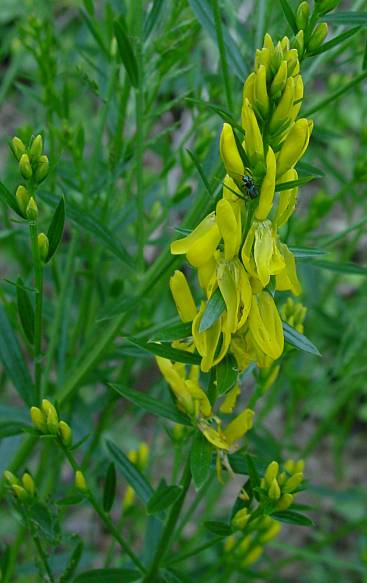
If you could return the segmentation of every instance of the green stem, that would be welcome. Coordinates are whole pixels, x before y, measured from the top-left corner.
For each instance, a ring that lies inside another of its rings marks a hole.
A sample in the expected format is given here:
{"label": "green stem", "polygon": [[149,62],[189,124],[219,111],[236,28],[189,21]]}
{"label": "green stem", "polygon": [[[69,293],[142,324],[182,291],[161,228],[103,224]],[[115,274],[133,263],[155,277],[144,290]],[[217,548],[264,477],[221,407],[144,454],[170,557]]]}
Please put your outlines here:
{"label": "green stem", "polygon": [[50,566],[48,562],[47,556],[42,546],[42,544],[38,534],[33,526],[32,521],[28,519],[26,510],[22,508],[21,513],[27,526],[35,545],[41,561],[51,583],[55,583],[55,579],[51,570]]}
{"label": "green stem", "polygon": [[209,548],[222,541],[223,541],[224,536],[218,536],[214,538],[188,552],[178,556],[167,562],[167,566],[169,566],[185,560],[200,553],[208,548]]}
{"label": "green stem", "polygon": [[218,48],[220,56],[220,61],[225,89],[228,107],[230,111],[233,111],[233,103],[231,87],[230,79],[229,75],[224,41],[223,34],[221,17],[218,0],[213,0],[211,1],[215,25],[217,40]]}
{"label": "green stem", "polygon": [[37,224],[34,220],[29,223],[31,238],[34,272],[36,294],[35,301],[35,317],[34,340],[35,381],[36,400],[38,404],[41,399],[41,380],[42,376],[41,353],[42,329],[43,290],[43,265],[40,256],[38,244],[38,229]]}
{"label": "green stem", "polygon": [[137,45],[136,53],[138,69],[138,86],[135,93],[136,104],[135,108],[136,120],[136,181],[137,197],[136,202],[137,212],[136,223],[138,247],[137,259],[139,268],[143,271],[144,265],[144,190],[143,178],[144,150],[144,74],[143,51],[143,4],[142,0],[136,0],[136,21]]}
{"label": "green stem", "polygon": [[172,507],[158,545],[154,558],[147,574],[142,583],[153,583],[157,580],[156,577],[161,562],[171,546],[171,539],[181,512],[185,499],[188,490],[191,482],[190,456],[186,464],[182,477],[180,485],[182,486],[182,493]]}
{"label": "green stem", "polygon": [[[120,534],[116,528],[108,514],[102,508],[89,488],[85,495],[95,510],[110,533],[119,544],[123,551],[129,556],[132,561],[141,572],[145,574],[146,570],[144,566],[125,540]],[[80,467],[70,450],[58,439],[58,443],[74,471],[81,471]]]}

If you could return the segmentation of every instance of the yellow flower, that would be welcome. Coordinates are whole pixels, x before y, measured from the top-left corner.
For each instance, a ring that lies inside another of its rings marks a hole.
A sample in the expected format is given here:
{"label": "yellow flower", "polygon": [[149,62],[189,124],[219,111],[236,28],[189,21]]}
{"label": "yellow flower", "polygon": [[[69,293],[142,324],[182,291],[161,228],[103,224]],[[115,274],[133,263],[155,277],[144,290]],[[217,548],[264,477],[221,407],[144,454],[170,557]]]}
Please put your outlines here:
{"label": "yellow flower", "polygon": [[193,320],[197,312],[194,300],[192,296],[191,291],[185,276],[181,271],[176,270],[174,274],[170,279],[170,288],[180,317],[183,322],[189,322]]}
{"label": "yellow flower", "polygon": [[[294,212],[297,200],[298,188],[296,185],[295,187],[285,190],[281,191],[279,194],[279,200],[276,212],[274,219],[274,223],[276,226],[278,228],[287,222],[292,214]],[[298,179],[298,174],[296,170],[292,168],[282,176],[282,182],[285,183],[293,181]]]}
{"label": "yellow flower", "polygon": [[235,259],[229,262],[222,260],[218,261],[217,275],[218,285],[226,305],[226,313],[223,319],[223,328],[229,333],[234,333],[245,324],[250,310],[252,298],[252,289],[247,275],[239,259]]}
{"label": "yellow flower", "polygon": [[280,291],[285,291],[290,290],[295,296],[299,295],[302,291],[301,285],[298,278],[296,270],[296,265],[294,256],[288,248],[287,245],[279,242],[278,245],[280,252],[284,259],[285,263],[285,267],[280,273],[276,275],[276,289]]}
{"label": "yellow flower", "polygon": [[266,119],[269,113],[270,105],[266,82],[266,74],[267,70],[265,64],[260,64],[256,73],[256,77],[254,85],[254,90],[255,104],[263,119]]}
{"label": "yellow flower", "polygon": [[216,215],[218,227],[224,242],[224,256],[227,261],[233,258],[238,252],[241,242],[242,231],[241,224],[241,216],[236,216],[235,212],[230,202],[223,198],[218,201],[216,208]]}
{"label": "yellow flower", "polygon": [[250,104],[249,100],[245,97],[242,108],[242,125],[245,132],[244,145],[247,157],[255,174],[261,173],[264,169],[264,149],[262,136],[259,127],[256,116]]}
{"label": "yellow flower", "polygon": [[244,174],[244,166],[237,147],[232,127],[228,123],[224,123],[220,139],[220,154],[227,172],[231,177],[238,178]]}
{"label": "yellow flower", "polygon": [[171,243],[171,253],[174,255],[186,254],[188,260],[193,266],[198,267],[207,263],[214,253],[220,240],[221,236],[217,225],[215,213],[213,212],[203,219],[199,225],[188,235]]}
{"label": "yellow flower", "polygon": [[272,207],[275,190],[276,166],[276,160],[275,155],[271,147],[269,146],[266,158],[266,173],[261,185],[259,199],[259,204],[255,212],[256,219],[261,221],[266,219]]}
{"label": "yellow flower", "polygon": [[286,138],[277,157],[277,178],[282,182],[284,181],[280,178],[289,170],[294,167],[297,162],[303,155],[308,145],[313,126],[313,121],[303,118],[296,121]]}
{"label": "yellow flower", "polygon": [[270,280],[270,276],[278,274],[284,269],[285,265],[284,259],[279,252],[277,245],[277,238],[273,230],[272,224],[270,220],[258,221],[254,220],[242,248],[242,260],[249,274],[259,279],[263,287],[267,286]]}
{"label": "yellow flower", "polygon": [[252,428],[253,424],[253,419],[255,414],[253,410],[247,408],[234,418],[223,431],[223,434],[229,446],[231,446],[238,441]]}
{"label": "yellow flower", "polygon": [[219,408],[220,412],[225,413],[232,413],[233,409],[235,408],[238,397],[241,393],[240,388],[238,385],[236,385],[226,393],[224,401],[222,403]]}
{"label": "yellow flower", "polygon": [[[199,329],[202,318],[207,305],[206,302],[202,302],[200,309],[193,321],[192,332],[195,345],[202,358],[201,363],[201,370],[207,373],[210,369],[221,361],[227,352],[230,342],[231,335],[222,325],[222,318],[220,318],[214,322],[210,328],[202,332]],[[222,344],[219,353],[218,353],[217,349],[222,335]]]}
{"label": "yellow flower", "polygon": [[274,360],[280,357],[284,348],[284,338],[281,320],[275,303],[271,295],[266,290],[254,295],[248,320],[249,327],[252,337],[255,342],[264,353]]}

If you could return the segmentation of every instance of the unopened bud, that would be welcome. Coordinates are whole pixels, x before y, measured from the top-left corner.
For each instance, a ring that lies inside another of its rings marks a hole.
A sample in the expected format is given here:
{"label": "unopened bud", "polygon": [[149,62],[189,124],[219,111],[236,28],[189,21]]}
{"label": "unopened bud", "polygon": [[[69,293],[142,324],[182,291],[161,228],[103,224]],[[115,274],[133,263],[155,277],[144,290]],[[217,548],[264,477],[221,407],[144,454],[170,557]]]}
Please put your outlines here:
{"label": "unopened bud", "polygon": [[299,472],[294,474],[286,481],[284,489],[285,492],[290,492],[290,493],[297,489],[302,482],[303,480],[303,472]]}
{"label": "unopened bud", "polygon": [[280,488],[278,483],[276,479],[274,478],[268,491],[268,495],[270,499],[274,500],[278,500],[280,498],[281,494]]}
{"label": "unopened bud", "polygon": [[271,96],[273,97],[282,93],[285,87],[287,80],[287,61],[284,60],[280,65],[276,74],[275,75],[271,85]]}
{"label": "unopened bud", "polygon": [[47,429],[51,434],[57,435],[59,431],[59,421],[57,412],[53,404],[47,399],[42,399],[42,408],[46,416]]}
{"label": "unopened bud", "polygon": [[43,433],[47,433],[47,429],[46,420],[44,413],[37,407],[33,406],[30,410],[30,414],[33,425],[41,432]]}
{"label": "unopened bud", "polygon": [[19,484],[19,480],[18,479],[11,471],[7,470],[4,473],[4,478],[10,485]]}
{"label": "unopened bud", "polygon": [[287,509],[293,502],[294,497],[293,495],[289,493],[284,493],[280,498],[277,505],[277,510],[278,510],[282,511]]}
{"label": "unopened bud", "polygon": [[16,191],[16,198],[20,212],[22,213],[22,215],[26,216],[27,208],[29,201],[30,198],[27,190],[23,185],[19,185]]}
{"label": "unopened bud", "polygon": [[177,269],[170,279],[170,289],[180,317],[183,322],[189,322],[193,320],[197,312],[194,300],[188,283],[184,274]]}
{"label": "unopened bud", "polygon": [[273,481],[277,476],[279,469],[279,465],[275,460],[268,465],[264,478],[265,476],[265,480],[269,486],[270,485],[271,485]]}
{"label": "unopened bud", "polygon": [[37,204],[34,198],[30,197],[26,210],[26,218],[33,221],[37,220],[38,214],[38,209]]}
{"label": "unopened bud", "polygon": [[243,530],[245,527],[251,516],[247,508],[242,508],[235,514],[231,521],[231,525],[234,530]]}
{"label": "unopened bud", "polygon": [[77,470],[75,474],[75,485],[77,489],[84,493],[88,491],[87,483],[83,474],[80,470]]}
{"label": "unopened bud", "polygon": [[299,4],[299,5],[296,12],[296,22],[298,30],[304,30],[306,27],[308,22],[310,11],[310,7],[308,1],[304,1]]}
{"label": "unopened bud", "polygon": [[303,30],[299,30],[297,34],[294,38],[292,42],[292,48],[295,48],[297,51],[300,58],[303,54],[304,50],[304,32]]}
{"label": "unopened bud", "polygon": [[42,137],[39,133],[33,140],[30,149],[30,157],[32,161],[33,162],[38,160],[42,154],[43,148],[43,141]]}
{"label": "unopened bud", "polygon": [[307,48],[309,52],[315,51],[321,46],[325,39],[328,33],[328,26],[326,22],[322,22],[317,25],[309,41]]}
{"label": "unopened bud", "polygon": [[47,260],[49,249],[49,241],[47,236],[43,233],[39,233],[38,236],[38,245],[40,257],[43,262]]}
{"label": "unopened bud", "polygon": [[11,141],[10,145],[11,149],[13,152],[18,161],[19,161],[21,157],[26,151],[26,147],[22,140],[17,137],[14,137]]}
{"label": "unopened bud", "polygon": [[12,489],[16,497],[20,499],[24,499],[28,498],[28,495],[26,491],[22,486],[14,484],[13,486],[12,484]]}
{"label": "unopened bud", "polygon": [[20,172],[25,179],[29,179],[31,178],[33,173],[30,161],[28,154],[22,154],[19,161],[19,168]]}
{"label": "unopened bud", "polygon": [[35,171],[35,175],[34,176],[37,183],[41,183],[47,176],[49,172],[49,161],[47,156],[46,155],[42,155],[38,160]]}
{"label": "unopened bud", "polygon": [[35,492],[35,485],[32,476],[28,473],[27,472],[23,474],[22,479],[22,483],[24,488],[28,494],[32,497],[34,496]]}
{"label": "unopened bud", "polygon": [[70,427],[66,422],[60,420],[59,425],[59,430],[61,438],[63,443],[66,447],[70,447],[72,444],[72,431]]}

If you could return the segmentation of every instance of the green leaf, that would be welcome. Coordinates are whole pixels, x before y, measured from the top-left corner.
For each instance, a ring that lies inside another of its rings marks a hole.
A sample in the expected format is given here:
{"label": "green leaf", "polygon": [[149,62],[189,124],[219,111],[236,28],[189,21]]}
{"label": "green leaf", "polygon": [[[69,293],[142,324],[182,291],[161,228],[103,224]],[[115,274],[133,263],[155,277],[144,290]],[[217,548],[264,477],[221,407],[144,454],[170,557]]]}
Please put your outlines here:
{"label": "green leaf", "polygon": [[337,24],[354,25],[367,25],[367,12],[363,11],[339,11],[341,12],[336,12],[328,14],[323,16],[323,20]]}
{"label": "green leaf", "polygon": [[15,197],[5,186],[4,184],[0,182],[0,199],[4,204],[8,206],[19,216],[23,218],[23,217],[19,210],[16,198]]}
{"label": "green leaf", "polygon": [[[239,78],[242,83],[248,74],[248,69],[244,64],[245,62],[237,45],[227,30],[223,27],[223,37],[228,63],[233,73]],[[207,32],[212,39],[216,42],[216,32],[213,15],[210,4],[207,0],[189,0],[189,4],[196,15],[201,25]]]}
{"label": "green leaf", "polygon": [[84,20],[89,30],[99,46],[102,50],[103,53],[109,60],[110,56],[110,51],[106,48],[105,43],[99,31],[101,29],[95,23],[95,19],[92,19],[85,11],[81,10],[80,13]]}
{"label": "green leaf", "polygon": [[192,324],[179,322],[171,325],[162,326],[162,329],[157,331],[150,337],[149,342],[171,342],[175,340],[179,340],[184,339],[192,335]]}
{"label": "green leaf", "polygon": [[337,99],[345,93],[357,85],[367,77],[367,71],[365,70],[354,78],[348,83],[343,86],[338,90],[323,100],[313,106],[304,113],[304,116],[307,117],[322,109]]}
{"label": "green leaf", "polygon": [[284,339],[290,344],[303,351],[318,356],[322,356],[317,348],[307,337],[300,333],[292,327],[285,322],[281,323],[283,324]]}
{"label": "green leaf", "polygon": [[194,484],[197,491],[206,483],[210,470],[211,461],[213,448],[200,431],[197,431],[195,434],[191,451],[190,458],[191,471]]}
{"label": "green leaf", "polygon": [[275,190],[278,192],[301,186],[319,178],[319,176],[310,175],[308,176],[302,176],[297,179],[298,180],[293,180],[277,184],[276,183]]}
{"label": "green leaf", "polygon": [[31,425],[21,421],[17,420],[7,420],[3,421],[0,421],[0,439],[11,436],[20,434],[29,429],[31,429]]}
{"label": "green leaf", "polygon": [[219,318],[224,311],[226,307],[225,302],[221,293],[219,287],[218,287],[210,299],[203,314],[200,324],[199,329],[200,332],[203,332],[211,327]]}
{"label": "green leaf", "polygon": [[281,5],[285,16],[294,34],[296,35],[298,31],[298,28],[296,22],[295,16],[287,0],[280,0]]}
{"label": "green leaf", "polygon": [[159,20],[161,12],[164,2],[164,0],[154,0],[151,8],[144,23],[144,37],[145,41],[147,40],[156,25]]}
{"label": "green leaf", "polygon": [[233,355],[227,354],[224,358],[216,367],[216,373],[217,387],[218,395],[222,395],[229,391],[236,383],[238,378],[238,371],[236,361]]}
{"label": "green leaf", "polygon": [[17,304],[18,312],[21,324],[25,334],[31,345],[34,341],[34,327],[35,323],[33,306],[30,299],[27,291],[22,280],[19,276],[17,280],[16,290]]}
{"label": "green leaf", "polygon": [[116,464],[117,469],[118,469],[133,489],[138,497],[142,500],[144,504],[147,504],[154,492],[151,486],[147,480],[132,462],[128,458],[123,451],[110,440],[106,440],[106,445],[109,455]]}
{"label": "green leaf", "polygon": [[139,74],[138,67],[135,55],[129,39],[123,26],[120,21],[114,21],[114,30],[117,42],[120,57],[123,64],[126,70],[128,76],[133,87],[137,88],[139,84]]}
{"label": "green leaf", "polygon": [[62,197],[54,213],[50,226],[48,230],[47,235],[49,242],[49,249],[47,259],[47,263],[52,258],[56,251],[59,245],[63,235],[65,218],[65,204],[64,197]]}
{"label": "green leaf", "polygon": [[314,267],[344,274],[358,275],[367,276],[367,267],[358,265],[353,263],[343,263],[328,261],[318,260],[318,259],[311,262],[312,266]]}
{"label": "green leaf", "polygon": [[282,522],[304,526],[314,526],[314,522],[306,516],[300,513],[296,512],[292,510],[286,510],[282,511],[278,511],[271,514],[272,517]]}
{"label": "green leaf", "polygon": [[196,98],[186,97],[185,101],[189,102],[214,112],[221,117],[224,121],[228,123],[234,128],[238,130],[244,135],[244,129],[238,124],[236,122],[233,118],[230,113],[221,106],[215,104],[211,104],[211,103],[201,99]]}
{"label": "green leaf", "polygon": [[191,151],[187,148],[186,150],[188,153],[196,168],[205,187],[208,193],[209,197],[212,197],[213,193],[213,191],[211,187],[204,171],[195,153]]}
{"label": "green leaf", "polygon": [[322,249],[317,248],[297,247],[289,247],[289,249],[297,259],[304,259],[310,257],[317,257],[322,256],[328,254],[328,252]]}
{"label": "green leaf", "polygon": [[[66,215],[75,223],[94,236],[106,246],[109,250],[112,253],[128,266],[134,268],[133,260],[117,239],[117,237],[106,228],[90,211],[86,211],[86,209],[81,209],[75,204],[68,201],[66,208]],[[58,204],[58,198],[52,194],[44,191],[39,191],[38,196],[53,208],[56,208]]]}
{"label": "green leaf", "polygon": [[9,378],[13,384],[21,398],[30,406],[35,402],[34,386],[28,370],[25,364],[18,342],[6,313],[0,304],[0,359]]}
{"label": "green leaf", "polygon": [[78,575],[74,580],[73,583],[128,583],[136,581],[141,578],[141,573],[137,570],[125,568],[108,568],[104,569],[98,569],[87,571]]}
{"label": "green leaf", "polygon": [[220,521],[206,521],[208,522],[204,522],[204,525],[207,530],[214,534],[225,537],[230,535],[234,532],[233,531],[230,525],[227,523]]}
{"label": "green leaf", "polygon": [[138,407],[147,412],[180,424],[187,425],[191,425],[190,420],[172,404],[153,397],[143,392],[121,386],[122,385],[110,384],[111,388]]}
{"label": "green leaf", "polygon": [[104,488],[103,503],[103,507],[106,512],[110,512],[111,508],[112,508],[116,493],[116,472],[115,465],[112,461],[108,468],[106,476]]}
{"label": "green leaf", "polygon": [[353,36],[358,32],[363,29],[359,26],[351,29],[344,32],[322,45],[316,50],[307,54],[306,57],[312,57],[319,54],[323,53],[333,48],[349,38]]}
{"label": "green leaf", "polygon": [[201,360],[199,355],[190,353],[186,351],[172,348],[169,344],[159,344],[154,342],[150,342],[146,340],[131,337],[127,337],[126,340],[130,343],[151,354],[169,359],[175,362],[180,362],[186,364],[200,364]]}
{"label": "green leaf", "polygon": [[325,176],[325,174],[322,170],[315,166],[306,162],[302,161],[301,161],[299,162],[298,162],[296,167],[299,174],[301,174],[301,177],[305,175],[308,176],[312,175],[316,177],[321,177]]}
{"label": "green leaf", "polygon": [[29,520],[36,524],[38,528],[42,533],[49,541],[53,541],[57,537],[59,533],[59,526],[55,518],[51,512],[47,504],[36,500],[27,506],[27,516]]}
{"label": "green leaf", "polygon": [[67,565],[60,578],[58,583],[69,583],[74,574],[77,567],[82,556],[83,551],[84,547],[84,543],[83,540],[79,539],[76,544],[76,545],[69,558]]}
{"label": "green leaf", "polygon": [[147,506],[147,514],[155,514],[161,512],[165,510],[175,502],[182,493],[182,486],[174,485],[167,485],[163,478],[160,482],[158,487],[149,500]]}

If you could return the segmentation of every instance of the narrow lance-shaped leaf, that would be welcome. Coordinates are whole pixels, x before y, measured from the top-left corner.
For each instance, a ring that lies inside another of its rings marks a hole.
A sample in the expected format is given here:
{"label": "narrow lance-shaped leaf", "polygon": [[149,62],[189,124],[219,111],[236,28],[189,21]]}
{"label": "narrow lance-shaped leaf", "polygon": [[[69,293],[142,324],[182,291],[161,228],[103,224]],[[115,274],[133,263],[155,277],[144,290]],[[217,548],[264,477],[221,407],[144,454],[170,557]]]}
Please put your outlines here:
{"label": "narrow lance-shaped leaf", "polygon": [[223,395],[228,391],[236,384],[238,377],[238,372],[236,363],[235,359],[232,354],[227,354],[223,360],[217,365],[216,370],[217,390],[219,395]]}
{"label": "narrow lance-shaped leaf", "polygon": [[116,493],[116,472],[115,465],[112,461],[108,468],[106,476],[104,488],[103,503],[103,507],[106,512],[110,512],[111,508],[112,508]]}
{"label": "narrow lance-shaped leaf", "polygon": [[200,323],[199,330],[201,332],[203,332],[211,327],[219,318],[225,309],[225,303],[222,295],[219,288],[217,289],[209,300]]}
{"label": "narrow lance-shaped leaf", "polygon": [[196,490],[199,490],[205,483],[209,475],[212,455],[212,446],[206,439],[202,433],[198,431],[195,435],[190,456],[190,463],[193,480]]}
{"label": "narrow lance-shaped leaf", "polygon": [[294,346],[300,350],[304,351],[317,356],[321,356],[320,352],[314,344],[305,336],[289,325],[285,322],[282,323],[283,327],[284,337],[286,341]]}
{"label": "narrow lance-shaped leaf", "polygon": [[108,568],[104,569],[98,569],[87,571],[78,575],[73,581],[73,583],[131,583],[140,579],[141,579],[141,573],[137,570],[126,568]]}
{"label": "narrow lance-shaped leaf", "polygon": [[137,89],[139,82],[139,72],[137,63],[135,55],[129,39],[127,35],[126,31],[124,27],[120,21],[115,21],[114,26],[114,30],[117,42],[120,57],[125,68],[131,83]]}
{"label": "narrow lance-shaped leaf", "polygon": [[158,356],[172,360],[176,362],[181,362],[185,364],[200,364],[200,358],[197,354],[193,354],[186,351],[173,348],[168,344],[161,344],[153,342],[149,342],[145,340],[136,338],[129,337],[125,339],[132,344],[140,348],[145,351]]}
{"label": "narrow lance-shaped leaf", "polygon": [[182,491],[182,487],[177,485],[167,485],[164,479],[162,479],[159,484],[157,490],[153,494],[149,500],[147,506],[147,510],[148,514],[155,514],[164,511],[174,503],[180,495]]}
{"label": "narrow lance-shaped leaf", "polygon": [[17,202],[15,196],[6,188],[4,184],[0,182],[0,200],[5,204],[11,208],[15,213],[23,218],[19,210]]}

